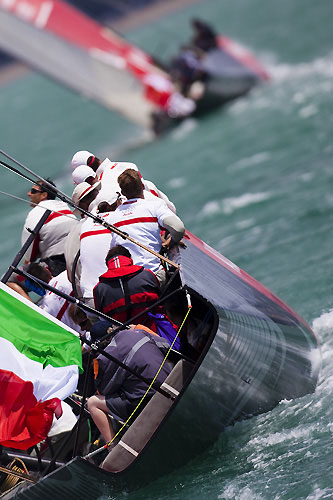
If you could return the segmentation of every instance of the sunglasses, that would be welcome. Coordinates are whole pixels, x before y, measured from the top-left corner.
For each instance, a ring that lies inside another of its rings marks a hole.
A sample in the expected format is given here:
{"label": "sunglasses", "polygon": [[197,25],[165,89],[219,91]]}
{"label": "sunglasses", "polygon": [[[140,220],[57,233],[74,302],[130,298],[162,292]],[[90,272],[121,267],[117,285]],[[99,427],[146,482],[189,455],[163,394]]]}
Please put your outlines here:
{"label": "sunglasses", "polygon": [[41,193],[44,192],[35,188],[31,188],[30,191],[31,194]]}

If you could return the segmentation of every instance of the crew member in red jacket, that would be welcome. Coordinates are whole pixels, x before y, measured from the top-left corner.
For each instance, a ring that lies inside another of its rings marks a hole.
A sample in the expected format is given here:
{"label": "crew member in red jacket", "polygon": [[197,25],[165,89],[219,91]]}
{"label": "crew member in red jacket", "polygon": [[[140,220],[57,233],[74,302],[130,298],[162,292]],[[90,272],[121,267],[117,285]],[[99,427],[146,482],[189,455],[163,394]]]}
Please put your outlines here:
{"label": "crew member in red jacket", "polygon": [[[144,310],[151,305],[159,298],[160,288],[158,280],[153,272],[141,266],[134,265],[129,251],[121,245],[116,245],[110,249],[107,255],[106,260],[108,271],[99,277],[99,283],[95,286],[93,291],[94,295],[95,307],[98,310],[121,322],[125,322]],[[133,322],[134,324],[145,323],[146,326],[155,330],[152,320],[148,318],[146,314],[143,314]]]}

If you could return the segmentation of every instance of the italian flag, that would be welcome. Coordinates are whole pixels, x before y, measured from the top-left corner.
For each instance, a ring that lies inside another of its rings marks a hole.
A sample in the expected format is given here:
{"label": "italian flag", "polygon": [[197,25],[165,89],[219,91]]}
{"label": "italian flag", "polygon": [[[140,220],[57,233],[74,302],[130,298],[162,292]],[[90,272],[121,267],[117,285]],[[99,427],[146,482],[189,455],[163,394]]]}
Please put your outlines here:
{"label": "italian flag", "polygon": [[25,450],[45,439],[50,429],[54,415],[59,418],[62,414],[61,401],[76,390],[79,372],[82,368],[81,344],[77,333],[0,282],[0,445],[17,449]]}

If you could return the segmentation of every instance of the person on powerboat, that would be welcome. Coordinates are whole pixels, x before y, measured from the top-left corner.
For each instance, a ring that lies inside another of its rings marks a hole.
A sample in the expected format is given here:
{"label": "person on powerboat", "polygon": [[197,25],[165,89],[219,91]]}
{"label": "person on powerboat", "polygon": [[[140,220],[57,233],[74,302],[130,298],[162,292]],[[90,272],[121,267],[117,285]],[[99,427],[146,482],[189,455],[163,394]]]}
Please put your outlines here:
{"label": "person on powerboat", "polygon": [[217,47],[217,35],[214,29],[206,22],[202,20],[194,17],[191,21],[191,24],[194,31],[194,35],[191,40],[190,43],[195,49],[199,49],[200,51],[207,52]]}

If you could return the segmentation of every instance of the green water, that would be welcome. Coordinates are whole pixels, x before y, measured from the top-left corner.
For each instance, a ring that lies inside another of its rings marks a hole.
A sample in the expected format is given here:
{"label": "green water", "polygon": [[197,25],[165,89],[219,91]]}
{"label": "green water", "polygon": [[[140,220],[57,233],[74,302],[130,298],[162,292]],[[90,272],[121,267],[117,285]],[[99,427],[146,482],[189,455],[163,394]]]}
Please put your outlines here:
{"label": "green water", "polygon": [[[198,121],[192,120],[154,143],[126,151],[126,144],[136,141],[139,130],[120,117],[84,100],[40,76],[32,74],[0,88],[0,147],[43,176],[51,176],[68,195],[72,191],[68,164],[75,150],[86,149],[118,159],[136,162],[145,177],[154,181],[175,202],[179,214],[189,229],[268,287],[306,319],[312,325],[322,344],[323,368],[316,393],[292,402],[283,402],[271,412],[239,424],[227,430],[211,450],[177,472],[134,494],[124,495],[127,500],[266,499],[333,499],[332,393],[333,389],[332,233],[333,219],[333,58],[332,35],[333,4],[332,0],[251,0],[205,0],[128,34],[129,39],[158,55],[170,56],[189,35],[188,20],[193,16],[200,16],[213,23],[219,31],[238,40],[254,51],[272,74],[272,82],[257,89],[249,96]],[[5,270],[19,247],[21,228],[29,206],[0,196],[1,218],[1,271]],[[24,198],[29,187],[27,182],[3,169],[0,189]]]}

